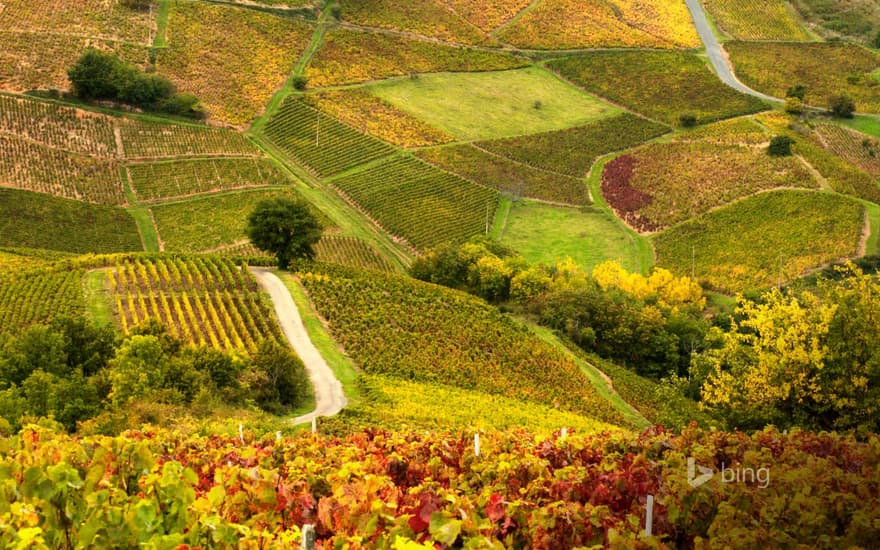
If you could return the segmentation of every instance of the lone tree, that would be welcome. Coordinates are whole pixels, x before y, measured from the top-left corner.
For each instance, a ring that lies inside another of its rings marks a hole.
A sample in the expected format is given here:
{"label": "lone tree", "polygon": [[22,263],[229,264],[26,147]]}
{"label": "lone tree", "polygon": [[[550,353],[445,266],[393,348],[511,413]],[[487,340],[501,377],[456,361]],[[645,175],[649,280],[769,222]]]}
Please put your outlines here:
{"label": "lone tree", "polygon": [[779,157],[786,156],[791,156],[792,154],[791,146],[795,143],[792,138],[782,135],[784,136],[776,136],[772,138],[768,150],[768,155]]}
{"label": "lone tree", "polygon": [[833,116],[839,118],[852,118],[856,109],[854,101],[849,97],[845,95],[836,95],[829,98],[829,106]]}
{"label": "lone tree", "polygon": [[286,198],[276,198],[259,202],[248,218],[247,235],[257,248],[275,255],[280,269],[286,269],[292,260],[298,258],[313,259],[315,254],[312,246],[321,238],[322,227],[307,204]]}

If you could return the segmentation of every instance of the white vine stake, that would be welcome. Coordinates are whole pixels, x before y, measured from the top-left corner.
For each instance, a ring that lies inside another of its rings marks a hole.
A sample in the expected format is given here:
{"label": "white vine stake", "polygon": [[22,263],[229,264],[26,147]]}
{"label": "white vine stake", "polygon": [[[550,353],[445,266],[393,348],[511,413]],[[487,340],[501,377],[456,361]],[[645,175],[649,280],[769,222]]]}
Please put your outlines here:
{"label": "white vine stake", "polygon": [[243,446],[244,442],[243,426],[241,422],[239,425],[239,439]]}
{"label": "white vine stake", "polygon": [[280,441],[282,439],[282,435],[281,431],[276,431],[276,441]]}
{"label": "white vine stake", "polygon": [[647,495],[646,512],[646,516],[645,535],[649,537],[652,536],[653,510],[654,503],[654,499],[653,495]]}
{"label": "white vine stake", "polygon": [[478,433],[474,435],[474,450],[475,456],[480,456],[480,438],[479,433]]}
{"label": "white vine stake", "polygon": [[317,426],[316,417],[313,417],[311,423],[311,429],[312,433],[316,433],[317,431]]}
{"label": "white vine stake", "polygon": [[567,428],[563,427],[561,430],[560,439],[562,439],[566,438],[568,433]]}

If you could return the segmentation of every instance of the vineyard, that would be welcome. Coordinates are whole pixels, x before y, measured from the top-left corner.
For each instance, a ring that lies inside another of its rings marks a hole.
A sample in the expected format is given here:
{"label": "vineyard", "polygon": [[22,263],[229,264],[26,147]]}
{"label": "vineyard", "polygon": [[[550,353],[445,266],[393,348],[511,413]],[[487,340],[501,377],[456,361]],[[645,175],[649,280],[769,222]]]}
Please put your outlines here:
{"label": "vineyard", "polygon": [[295,62],[306,48],[312,33],[312,27],[295,18],[277,16],[259,11],[193,1],[183,1],[172,4],[167,31],[170,48],[160,51],[157,61],[158,70],[172,79],[181,91],[195,94],[205,105],[211,117],[224,122],[240,125],[248,123],[259,114],[274,92],[283,85]]}
{"label": "vineyard", "polygon": [[[842,43],[755,43],[734,41],[726,43],[725,47],[740,79],[747,85],[765,93],[778,97],[784,97],[788,88],[795,84],[806,85],[806,104],[826,107],[830,96],[837,94],[844,94],[854,98],[858,112],[880,112],[880,97],[876,91],[877,80],[871,73],[880,67],[880,55],[858,45]],[[768,64],[784,58],[786,63],[777,63],[772,70]]]}
{"label": "vineyard", "polygon": [[278,113],[272,116],[265,129],[267,137],[294,160],[304,165],[317,175],[324,177],[339,173],[364,163],[392,154],[395,150],[392,146],[359,132],[351,127],[336,120],[293,98],[289,98]]}
{"label": "vineyard", "polygon": [[256,281],[245,267],[236,265],[228,260],[203,257],[185,258],[171,256],[152,259],[127,259],[118,263],[108,273],[117,316],[124,334],[151,318],[162,322],[173,336],[196,345],[209,345],[218,349],[255,351],[260,341],[267,338],[281,339],[281,335],[270,309],[260,296]]}
{"label": "vineyard", "polygon": [[621,413],[599,395],[571,358],[533,335],[525,326],[518,324],[481,300],[466,294],[392,275],[350,271],[338,268],[300,275],[319,313],[328,323],[334,338],[366,373],[420,382],[443,384],[561,408],[596,419],[617,424],[623,423]]}
{"label": "vineyard", "polygon": [[97,253],[142,250],[141,239],[133,219],[123,208],[95,205],[18,190],[0,188],[0,246],[39,248],[81,253],[93,252]]}
{"label": "vineyard", "polygon": [[305,103],[369,135],[401,147],[416,147],[442,144],[453,141],[453,137],[360,88],[339,90],[306,95],[302,98]]}
{"label": "vineyard", "polygon": [[582,433],[592,433],[621,430],[618,427],[545,405],[434,383],[422,383],[381,376],[361,375],[358,380],[361,391],[367,398],[343,410],[339,416],[322,423],[322,430],[344,433],[350,433],[367,429],[422,429],[446,431],[473,429],[496,429],[521,428],[552,432],[563,427]]}
{"label": "vineyard", "polygon": [[26,0],[5,0],[0,11],[0,89],[19,92],[35,89],[49,89],[66,90],[68,86],[66,71],[87,47],[114,51],[123,58],[139,65],[145,65],[148,57],[147,46],[151,43],[154,30],[153,9],[143,11],[130,9],[115,1],[85,0],[58,2],[33,2]]}
{"label": "vineyard", "polygon": [[332,181],[332,185],[372,216],[390,233],[404,238],[416,248],[427,248],[449,241],[463,241],[475,235],[485,234],[493,220],[498,201],[498,193],[431,166],[408,155],[399,155],[383,162]]}
{"label": "vineyard", "polygon": [[0,134],[0,185],[105,205],[119,205],[125,202],[124,193],[117,163],[112,160],[82,156],[46,147],[15,136]]}
{"label": "vineyard", "polygon": [[731,292],[753,290],[787,282],[803,274],[810,269],[841,258],[855,255],[865,220],[862,206],[856,201],[834,194],[810,192],[777,191],[754,196],[667,230],[654,237],[658,264],[680,274],[694,272],[696,278],[714,288]]}
{"label": "vineyard", "polygon": [[596,0],[544,0],[519,19],[497,33],[500,40],[522,48],[535,49],[574,49],[603,47],[638,48],[696,48],[700,46],[700,40],[694,28],[686,5],[682,2],[670,2],[663,0],[615,0],[607,2]]}
{"label": "vineyard", "polygon": [[685,52],[636,52],[606,51],[549,61],[548,67],[560,73],[564,78],[602,97],[623,105],[635,111],[670,124],[679,125],[681,115],[694,115],[700,124],[766,109],[766,105],[759,99],[739,93],[721,83],[699,56]]}
{"label": "vineyard", "polygon": [[259,201],[276,197],[285,197],[294,198],[298,195],[292,190],[271,189],[244,191],[205,196],[174,202],[159,204],[151,207],[161,239],[167,251],[186,252],[199,252],[213,250],[245,239],[245,230],[247,217]]}
{"label": "vineyard", "polygon": [[261,156],[259,149],[245,138],[243,134],[223,129],[201,126],[155,123],[137,119],[120,119],[120,134],[126,157],[130,159],[139,159],[209,155],[238,156]]}
{"label": "vineyard", "polygon": [[[829,135],[831,131],[818,128],[815,132],[796,126],[798,131],[792,129],[790,118],[778,113],[761,114],[759,121],[780,134],[786,135],[794,140],[793,151],[804,158],[825,179],[833,190],[874,202],[880,202],[880,185],[872,175],[847,161],[833,152],[834,147],[845,154],[846,145],[842,142],[837,144],[834,138]],[[867,144],[870,148],[870,139]]]}
{"label": "vineyard", "polygon": [[0,95],[0,133],[10,134],[57,149],[96,156],[111,157],[118,153],[110,117],[54,103],[37,101],[4,95]]}
{"label": "vineyard", "polygon": [[[807,546],[825,549],[874,546],[878,511],[864,505],[879,493],[877,437],[764,430],[751,435],[689,429],[678,436],[657,428],[640,434],[491,431],[481,433],[479,456],[475,456],[473,434],[370,430],[339,438],[303,433],[281,440],[192,435],[163,431],[132,431],[120,436],[73,437],[30,425],[19,435],[5,440],[0,451],[0,478],[6,497],[0,503],[5,524],[0,541],[5,547],[63,547],[68,537],[84,547],[233,547],[290,548],[299,545],[302,524],[315,524],[321,549],[352,546],[374,548],[501,547],[543,550],[593,546],[624,548]],[[701,487],[691,487],[687,475],[689,457],[715,474]],[[722,468],[768,473],[739,483],[722,483]],[[653,537],[642,535],[647,495],[654,495]],[[65,524],[57,520],[64,509]]]}
{"label": "vineyard", "polygon": [[816,136],[821,143],[831,151],[848,162],[863,170],[875,178],[880,178],[880,140],[835,124],[820,124],[815,127]]}
{"label": "vineyard", "polygon": [[4,269],[0,276],[0,332],[16,332],[29,325],[47,323],[56,317],[81,315],[84,310],[84,301],[82,291],[82,279],[84,274],[83,270],[53,268],[49,267],[33,269],[18,264],[12,269]]}
{"label": "vineyard", "polygon": [[146,164],[132,164],[127,167],[136,195],[143,200],[151,200],[178,197],[202,193],[284,184],[288,182],[288,176],[272,162],[265,159],[200,159]]}
{"label": "vineyard", "polygon": [[798,16],[787,1],[775,0],[702,0],[717,24],[726,33],[736,39],[751,40],[808,41],[811,37],[798,21]]}
{"label": "vineyard", "polygon": [[445,42],[468,44],[481,44],[489,38],[460,17],[446,6],[444,0],[425,0],[415,3],[404,0],[349,0],[344,5],[341,16],[344,21],[366,26],[410,32],[438,39]]}
{"label": "vineyard", "polygon": [[477,183],[517,197],[523,196],[552,202],[576,205],[590,204],[591,200],[588,187],[580,180],[570,176],[533,168],[518,162],[492,154],[471,145],[454,146],[420,150],[417,154],[422,159]]}
{"label": "vineyard", "polygon": [[753,147],[696,141],[688,143],[665,143],[651,144],[607,163],[602,176],[602,191],[608,203],[621,218],[640,231],[650,231],[676,224],[748,195],[775,188],[815,188],[819,186],[809,171],[796,157],[770,157],[764,147]]}
{"label": "vineyard", "polygon": [[617,117],[603,119],[586,126],[534,135],[482,142],[476,144],[481,148],[533,167],[580,178],[586,175],[597,158],[608,153],[629,148],[662,135],[669,131],[668,127],[625,112]]}
{"label": "vineyard", "polygon": [[448,0],[447,2],[453,11],[487,33],[499,27],[510,20],[530,4],[530,0],[497,0],[488,4],[479,0]]}
{"label": "vineyard", "polygon": [[360,268],[391,272],[394,271],[393,267],[384,256],[363,240],[353,237],[330,235],[324,235],[315,247],[316,260],[320,262],[331,263]]}
{"label": "vineyard", "polygon": [[312,60],[306,72],[310,86],[318,88],[430,72],[453,71],[460,72],[502,70],[522,67],[527,65],[526,61],[505,53],[464,48],[407,38],[393,34],[351,31],[342,29],[329,29],[325,36],[324,44]]}

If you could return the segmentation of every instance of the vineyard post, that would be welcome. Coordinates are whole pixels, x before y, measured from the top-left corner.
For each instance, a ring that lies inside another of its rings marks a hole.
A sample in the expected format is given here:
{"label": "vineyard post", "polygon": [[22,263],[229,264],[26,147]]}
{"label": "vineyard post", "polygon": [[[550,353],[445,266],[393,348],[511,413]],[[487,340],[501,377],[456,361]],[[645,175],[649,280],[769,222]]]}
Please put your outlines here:
{"label": "vineyard post", "polygon": [[302,533],[302,542],[301,540],[300,550],[314,550],[316,541],[316,532],[313,524],[307,524],[303,526]]}
{"label": "vineyard post", "polygon": [[243,424],[241,423],[239,423],[239,438],[241,443],[244,444]]}
{"label": "vineyard post", "polygon": [[317,431],[317,417],[313,417],[311,423],[311,429],[312,433],[316,433]]}
{"label": "vineyard post", "polygon": [[567,437],[567,428],[565,427],[564,426],[561,430],[560,439],[563,439]]}
{"label": "vineyard post", "polygon": [[281,441],[282,437],[282,433],[279,429],[279,431],[276,431],[276,441]]}
{"label": "vineyard post", "polygon": [[474,436],[474,450],[475,456],[479,457],[480,455],[480,437],[478,432]]}
{"label": "vineyard post", "polygon": [[647,498],[646,508],[646,512],[645,535],[648,537],[652,536],[653,511],[654,499],[654,495],[648,495]]}

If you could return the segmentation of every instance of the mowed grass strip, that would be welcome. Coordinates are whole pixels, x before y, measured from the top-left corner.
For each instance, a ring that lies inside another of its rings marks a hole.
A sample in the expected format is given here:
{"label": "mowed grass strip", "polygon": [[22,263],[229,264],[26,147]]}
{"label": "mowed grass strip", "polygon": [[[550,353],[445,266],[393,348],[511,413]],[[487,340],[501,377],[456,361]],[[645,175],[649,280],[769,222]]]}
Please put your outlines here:
{"label": "mowed grass strip", "polygon": [[477,183],[516,197],[527,197],[557,203],[576,205],[591,204],[589,189],[583,180],[558,173],[532,168],[527,165],[487,152],[474,146],[466,145],[450,146],[419,150],[416,155],[431,163]]}
{"label": "mowed grass strip", "polygon": [[607,153],[630,148],[669,132],[669,127],[628,113],[623,113],[617,116],[602,119],[589,125],[533,135],[480,142],[475,145],[489,151],[535,167],[580,178],[586,175],[597,158]]}
{"label": "mowed grass strip", "polygon": [[840,43],[757,43],[736,41],[726,43],[725,47],[735,68],[737,76],[746,84],[764,93],[778,97],[784,97],[788,88],[797,84],[806,85],[805,102],[812,105],[827,107],[829,96],[843,93],[854,99],[859,112],[880,113],[880,85],[874,73],[880,66],[880,54],[854,44]]}
{"label": "mowed grass strip", "polygon": [[396,151],[391,145],[364,134],[326,115],[295,98],[289,98],[283,105],[279,112],[272,116],[265,128],[266,136],[293,160],[303,165],[316,175],[322,177],[327,177],[388,155],[392,154]]}
{"label": "mowed grass strip", "polygon": [[127,167],[136,193],[141,200],[157,200],[204,193],[244,188],[286,184],[289,180],[283,171],[267,159],[249,159],[203,159],[141,164],[132,164]]}
{"label": "mowed grass strip", "polygon": [[420,40],[393,34],[336,28],[328,30],[321,48],[312,59],[306,73],[310,87],[316,88],[364,82],[398,76],[447,71],[463,72],[504,70],[524,67],[529,64],[527,60],[504,52],[473,49]]}
{"label": "mowed grass strip", "polygon": [[601,51],[549,61],[547,65],[568,80],[602,97],[623,105],[637,112],[669,124],[679,125],[681,115],[694,115],[699,124],[763,110],[768,107],[759,99],[739,93],[725,85],[711,71],[704,60],[692,53],[651,51]]}
{"label": "mowed grass strip", "polygon": [[802,191],[775,191],[754,196],[662,232],[654,238],[658,265],[683,275],[693,271],[698,280],[711,287],[726,292],[744,292],[787,282],[818,266],[856,254],[864,222],[864,207],[855,200],[831,193]]}
{"label": "mowed grass strip", "polygon": [[534,67],[519,70],[475,73],[434,74],[389,81],[370,87],[370,91],[379,97],[461,140],[480,140],[539,133],[582,125],[618,113],[618,109],[564,83],[547,71]]}
{"label": "mowed grass strip", "polygon": [[372,216],[389,232],[403,238],[416,248],[427,248],[446,242],[461,242],[475,235],[485,233],[495,214],[499,197],[497,191],[478,185],[432,166],[409,155],[399,155],[361,171],[333,180],[332,184]]}
{"label": "mowed grass strip", "polygon": [[118,207],[97,205],[20,190],[0,188],[0,246],[35,248],[41,248],[78,253],[106,253],[143,250],[141,239],[134,221],[127,211]]}
{"label": "mowed grass strip", "polygon": [[500,242],[513,248],[531,263],[541,262],[552,266],[556,261],[569,257],[579,265],[588,270],[605,261],[616,260],[628,270],[635,272],[640,270],[638,254],[631,236],[605,212],[591,207],[581,209],[561,207],[529,201],[522,201],[512,205]]}
{"label": "mowed grass strip", "polygon": [[274,189],[233,192],[206,196],[182,201],[158,205],[152,207],[161,240],[164,244],[167,251],[182,252],[198,252],[216,249],[222,246],[246,240],[245,230],[248,216],[259,201],[277,197],[298,198],[292,189]]}

